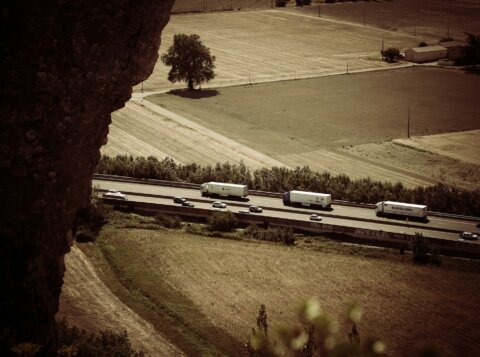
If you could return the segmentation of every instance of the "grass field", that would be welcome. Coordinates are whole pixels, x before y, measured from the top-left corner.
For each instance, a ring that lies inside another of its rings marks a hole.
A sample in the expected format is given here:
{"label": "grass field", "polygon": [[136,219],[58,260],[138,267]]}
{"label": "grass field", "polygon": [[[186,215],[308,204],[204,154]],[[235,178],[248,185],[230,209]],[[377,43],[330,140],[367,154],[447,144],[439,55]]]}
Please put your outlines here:
{"label": "grass field", "polygon": [[162,229],[153,229],[147,219],[124,216],[103,230],[98,245],[104,257],[94,255],[91,245],[89,253],[115,293],[179,348],[191,355],[214,354],[238,355],[241,347],[255,323],[260,304],[266,304],[269,323],[272,329],[292,321],[297,304],[309,297],[317,297],[327,312],[339,319],[345,332],[349,328],[342,323],[342,318],[347,303],[357,299],[364,307],[364,317],[359,327],[361,337],[380,336],[386,341],[388,354],[392,356],[411,355],[418,344],[427,341],[435,343],[448,355],[472,356],[479,349],[480,333],[477,328],[479,313],[477,307],[478,263],[445,258],[442,268],[413,266],[408,255],[400,255],[395,251],[345,245],[321,239],[303,239],[294,247],[251,241],[211,238]]}
{"label": "grass field", "polygon": [[[480,78],[463,72],[432,68],[411,68],[395,70],[327,77],[306,80],[270,83],[217,89],[214,95],[191,99],[186,93],[164,94],[147,97],[150,101],[189,118],[204,126],[291,167],[307,165],[314,169],[346,174],[356,178],[369,176],[378,180],[399,180],[408,185],[422,184],[421,178],[415,181],[403,172],[398,172],[396,161],[405,162],[404,169],[412,173],[418,171],[415,167],[416,163],[426,169],[416,174],[430,179],[433,174],[427,168],[442,167],[444,171],[433,176],[435,181],[442,181],[469,188],[478,188],[478,179],[471,180],[479,171],[478,164],[445,159],[437,154],[423,157],[419,150],[404,149],[402,155],[393,155],[391,160],[365,153],[366,146],[361,150],[349,148],[357,145],[379,143],[407,136],[408,107],[410,106],[410,135],[414,136],[475,129],[480,128],[478,117],[480,105],[476,98],[480,88]],[[472,139],[464,142],[474,152],[475,148],[480,149],[478,140]]]}

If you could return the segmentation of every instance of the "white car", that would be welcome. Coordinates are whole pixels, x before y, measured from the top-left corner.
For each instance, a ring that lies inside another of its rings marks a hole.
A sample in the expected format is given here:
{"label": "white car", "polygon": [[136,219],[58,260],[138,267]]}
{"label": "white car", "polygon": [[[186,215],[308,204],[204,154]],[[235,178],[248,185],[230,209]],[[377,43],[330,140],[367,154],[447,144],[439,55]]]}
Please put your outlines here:
{"label": "white car", "polygon": [[117,190],[113,190],[113,189],[111,190],[106,191],[108,192],[103,193],[103,197],[106,198],[111,198],[115,199],[126,200],[128,199],[126,195]]}
{"label": "white car", "polygon": [[238,213],[243,214],[250,214],[250,211],[248,210],[239,210]]}
{"label": "white car", "polygon": [[217,202],[213,202],[212,204],[212,207],[217,208],[222,208],[222,209],[227,207],[227,205],[225,203],[216,201]]}
{"label": "white car", "polygon": [[476,240],[478,239],[478,235],[470,232],[464,232],[459,234],[459,239]]}
{"label": "white car", "polygon": [[321,221],[322,219],[322,217],[316,214],[312,214],[309,219],[313,221]]}

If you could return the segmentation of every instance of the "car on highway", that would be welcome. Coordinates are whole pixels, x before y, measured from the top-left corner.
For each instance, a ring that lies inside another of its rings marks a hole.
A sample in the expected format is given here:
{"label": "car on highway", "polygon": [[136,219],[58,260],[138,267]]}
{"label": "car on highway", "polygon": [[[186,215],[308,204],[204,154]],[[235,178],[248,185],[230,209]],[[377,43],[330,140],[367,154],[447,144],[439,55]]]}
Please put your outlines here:
{"label": "car on highway", "polygon": [[248,210],[239,210],[238,213],[243,214],[250,214],[250,211]]}
{"label": "car on highway", "polygon": [[182,197],[174,197],[173,200],[174,204],[175,203],[181,204],[186,201],[186,199]]}
{"label": "car on highway", "polygon": [[103,193],[103,197],[106,198],[110,198],[124,200],[128,200],[127,195],[124,194],[117,190],[116,190],[111,189]]}
{"label": "car on highway", "polygon": [[310,220],[315,221],[321,221],[322,219],[322,217],[317,214],[311,214],[309,218]]}
{"label": "car on highway", "polygon": [[185,207],[194,207],[194,204],[186,200],[181,203],[181,205]]}
{"label": "car on highway", "polygon": [[463,232],[459,234],[459,238],[461,239],[472,240],[476,240],[478,239],[478,235],[470,232]]}
{"label": "car on highway", "polygon": [[249,211],[253,213],[262,213],[263,209],[261,207],[255,206],[251,205],[253,206],[249,206]]}
{"label": "car on highway", "polygon": [[225,203],[217,201],[216,201],[212,203],[212,207],[217,208],[222,208],[222,209],[227,207],[227,205]]}

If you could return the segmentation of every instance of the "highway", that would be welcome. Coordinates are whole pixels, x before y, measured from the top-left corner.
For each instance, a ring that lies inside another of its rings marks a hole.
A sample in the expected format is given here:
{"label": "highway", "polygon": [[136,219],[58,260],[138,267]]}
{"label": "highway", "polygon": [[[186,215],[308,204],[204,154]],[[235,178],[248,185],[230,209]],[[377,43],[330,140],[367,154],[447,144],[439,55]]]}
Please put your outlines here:
{"label": "highway", "polygon": [[[404,233],[413,235],[417,232],[429,237],[442,239],[457,240],[459,232],[467,231],[475,232],[479,229],[475,226],[479,221],[472,221],[455,218],[429,216],[429,222],[406,221],[388,218],[376,217],[374,210],[370,208],[356,207],[341,205],[332,205],[333,211],[316,210],[308,208],[290,207],[284,206],[281,198],[249,195],[249,202],[244,202],[225,199],[217,199],[202,197],[198,189],[154,185],[143,183],[136,183],[94,179],[92,186],[101,190],[115,189],[127,194],[129,201],[154,203],[174,205],[172,198],[178,196],[183,197],[194,203],[196,208],[212,209],[211,202],[221,201],[226,203],[231,211],[235,212],[251,205],[256,205],[263,208],[263,215],[300,220],[309,220],[310,214],[316,213],[323,217],[322,223],[350,227],[360,228],[397,233]],[[478,240],[471,243],[478,244]]]}

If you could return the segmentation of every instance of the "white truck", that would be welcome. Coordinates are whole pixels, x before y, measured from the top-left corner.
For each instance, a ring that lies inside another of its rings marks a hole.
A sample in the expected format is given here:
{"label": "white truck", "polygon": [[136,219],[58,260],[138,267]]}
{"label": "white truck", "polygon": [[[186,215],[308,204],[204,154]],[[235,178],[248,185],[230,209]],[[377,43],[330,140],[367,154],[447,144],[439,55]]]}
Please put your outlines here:
{"label": "white truck", "polygon": [[419,218],[425,219],[427,216],[427,205],[422,205],[389,201],[381,201],[376,204],[375,212],[377,216],[387,216],[391,215],[396,216],[401,216]]}
{"label": "white truck", "polygon": [[284,193],[283,197],[283,201],[284,205],[300,205],[308,207],[312,207],[331,208],[331,194],[320,193],[300,191],[293,190]]}
{"label": "white truck", "polygon": [[248,196],[248,188],[246,185],[225,183],[215,182],[208,182],[201,185],[201,192],[202,196],[208,196],[206,197],[215,196],[228,197],[243,198]]}

